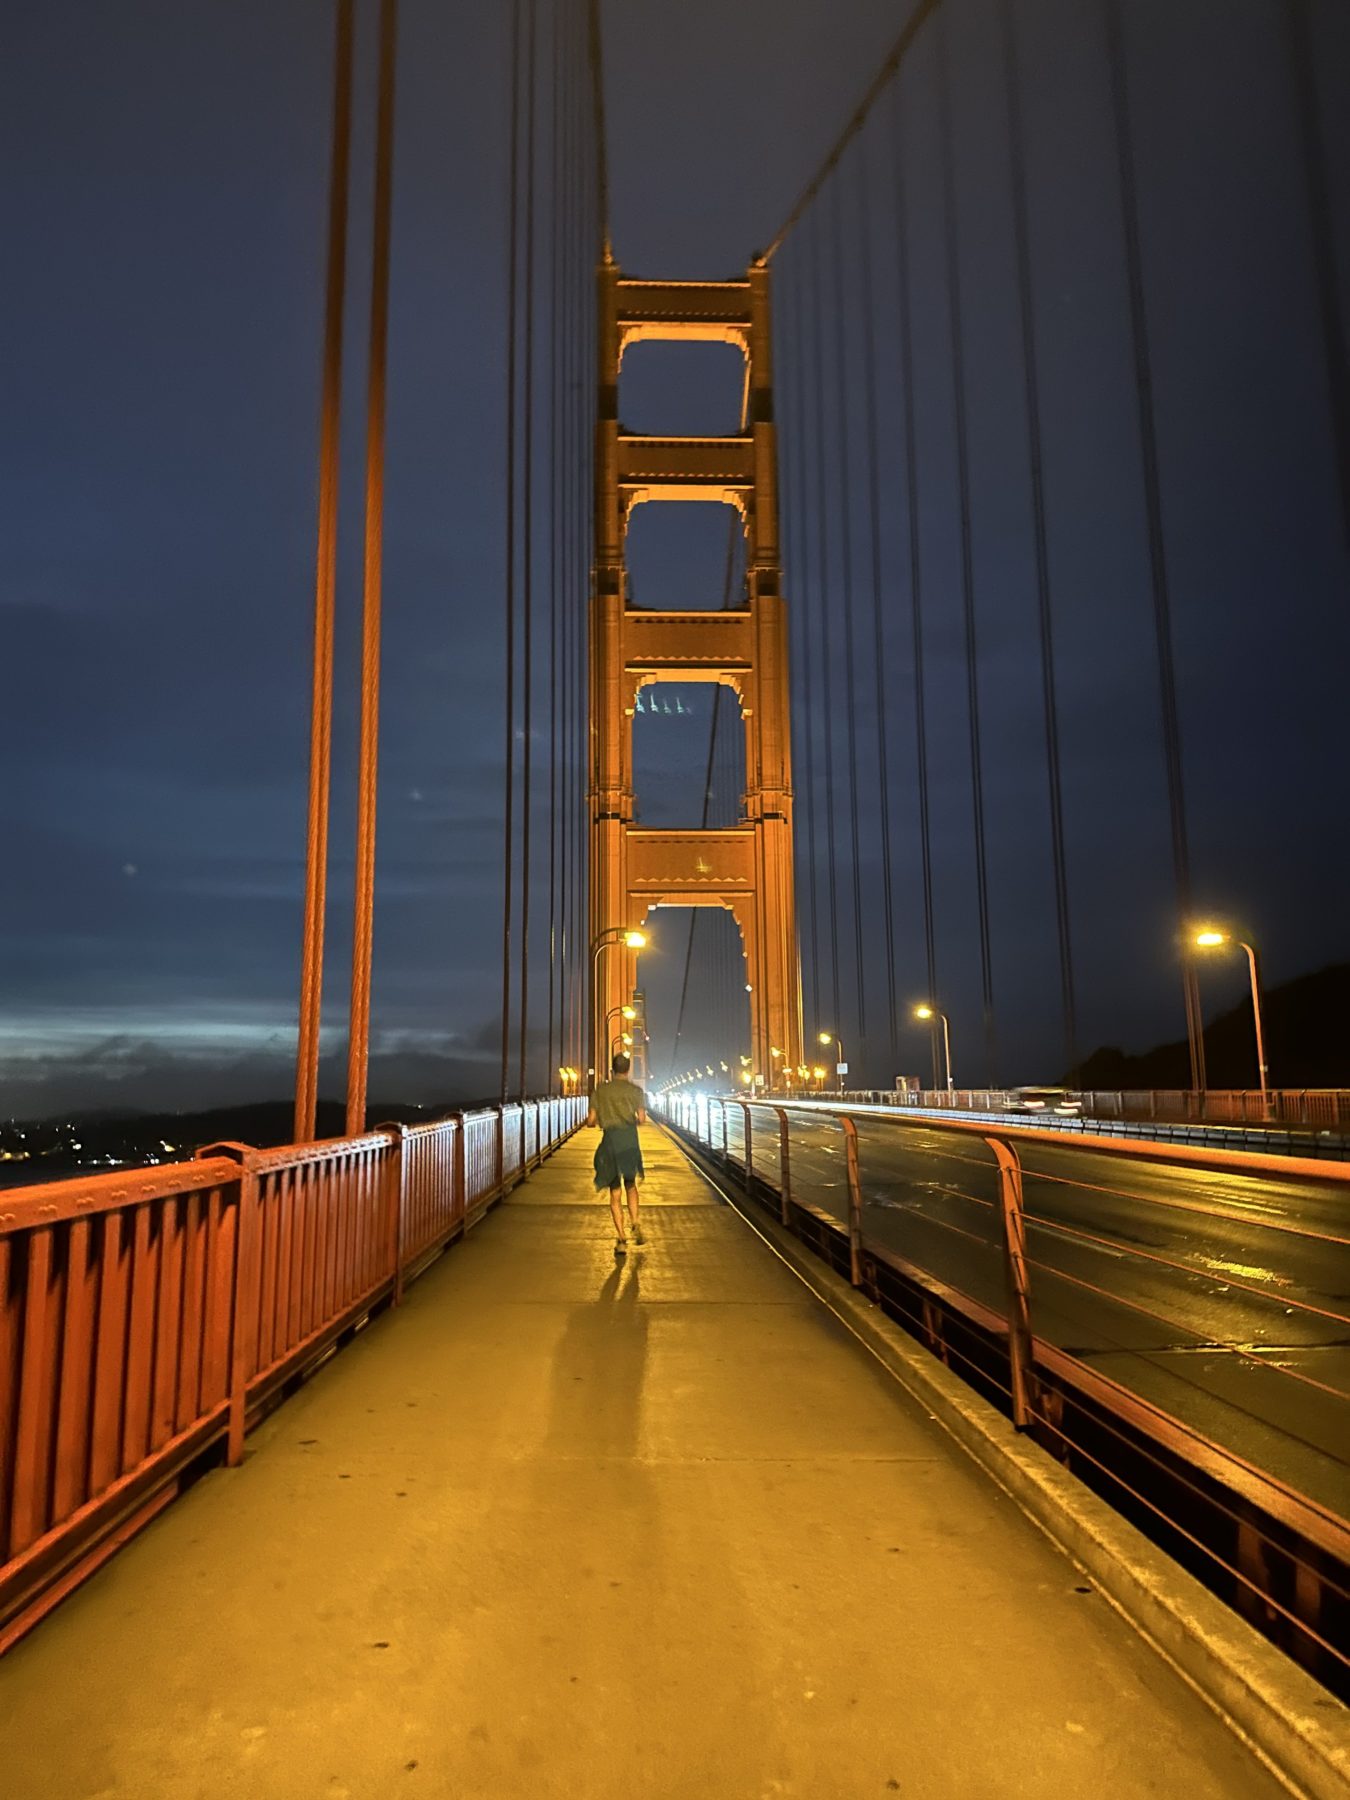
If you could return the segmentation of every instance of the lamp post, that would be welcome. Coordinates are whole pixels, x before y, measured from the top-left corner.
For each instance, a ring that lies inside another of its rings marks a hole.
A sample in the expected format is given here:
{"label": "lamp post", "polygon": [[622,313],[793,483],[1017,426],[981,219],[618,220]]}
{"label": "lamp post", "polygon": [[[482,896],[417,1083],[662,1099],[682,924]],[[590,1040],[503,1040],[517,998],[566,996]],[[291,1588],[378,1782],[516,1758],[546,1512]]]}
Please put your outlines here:
{"label": "lamp post", "polygon": [[843,1089],[843,1078],[842,1067],[844,1059],[841,1041],[833,1031],[825,1030],[818,1033],[818,1040],[821,1045],[834,1044],[836,1053],[836,1075],[838,1086],[838,1090],[842,1095]]}
{"label": "lamp post", "polygon": [[[1238,939],[1239,946],[1246,955],[1248,962],[1260,1088],[1263,1112],[1268,1108],[1269,1084],[1264,1042],[1257,950],[1248,942]],[[1230,934],[1210,925],[1196,930],[1193,940],[1196,947],[1202,949],[1215,949],[1223,947],[1232,941]]]}
{"label": "lamp post", "polygon": [[952,1069],[949,1022],[946,1015],[929,1004],[923,1004],[914,1006],[914,1016],[921,1021],[931,1021],[935,1018],[940,1019],[942,1025],[946,1076],[946,1087],[949,1094],[954,1093],[954,1081]]}
{"label": "lamp post", "polygon": [[[637,951],[645,948],[648,942],[648,935],[640,929],[623,926],[611,926],[600,932],[591,943],[593,1007],[593,1021],[599,1017],[599,982],[598,975],[599,961],[603,952],[619,943],[629,949]],[[608,1019],[601,1022],[601,1029],[594,1033],[595,1057],[597,1063],[608,1034]]]}

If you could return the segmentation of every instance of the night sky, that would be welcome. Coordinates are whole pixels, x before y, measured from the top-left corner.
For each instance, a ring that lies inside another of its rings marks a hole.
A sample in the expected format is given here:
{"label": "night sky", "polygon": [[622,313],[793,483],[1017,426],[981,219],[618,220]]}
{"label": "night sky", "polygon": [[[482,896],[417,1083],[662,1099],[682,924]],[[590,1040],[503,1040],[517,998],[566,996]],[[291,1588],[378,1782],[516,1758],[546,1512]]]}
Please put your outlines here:
{"label": "night sky", "polygon": [[[0,46],[0,157],[6,170],[0,395],[0,1115],[124,1105],[204,1105],[287,1093],[294,1049],[307,735],[332,10],[320,0],[48,0],[9,9]],[[1127,6],[1167,529],[1198,899],[1256,933],[1274,982],[1349,955],[1344,698],[1350,595],[1300,152],[1275,0],[1135,0]],[[402,0],[388,427],[383,730],[372,1091],[376,1099],[464,1100],[495,1088],[499,1002],[504,247],[507,8],[448,9],[439,0]],[[1123,282],[1099,20],[1084,0],[1026,0],[1022,7],[1045,455],[1082,1042],[1141,1047],[1182,1034]],[[612,227],[618,260],[633,273],[738,274],[776,227],[862,91],[905,16],[877,0],[604,5]],[[1001,1074],[1031,1082],[1061,1071],[1030,576],[1024,430],[1015,342],[992,0],[949,5],[969,394]],[[949,375],[930,45],[902,81],[901,140],[909,168],[940,996],[952,1015],[961,1080],[983,1079],[972,909]],[[335,800],[325,1046],[342,1052],[352,820],[374,6],[362,5],[345,401]],[[908,527],[893,401],[885,402],[883,496],[886,616],[895,625],[883,693],[891,746],[897,981],[904,1001],[924,997],[917,921],[911,685],[905,638]],[[927,1068],[927,1042],[891,1048],[878,970],[876,704],[859,699],[867,1041],[857,1043],[852,945],[844,944],[838,994],[829,967],[806,970],[808,1020],[853,1035],[853,1068],[869,1082]],[[644,348],[624,371],[627,423],[675,430],[728,429],[739,401],[736,358]],[[696,823],[708,750],[709,689],[686,691],[689,711],[638,720],[639,807],[646,823]],[[726,522],[655,518],[633,540],[639,603],[698,592],[719,604]],[[1350,13],[1334,0],[1313,6],[1342,296],[1350,294]],[[801,391],[793,392],[811,221],[783,254],[777,292],[786,501],[810,439]],[[644,958],[658,1076],[669,1062],[685,915],[665,915]],[[727,946],[707,948],[680,1068],[722,1051]],[[885,308],[885,139],[875,133],[870,234]],[[791,567],[788,601],[833,608],[837,575]],[[1235,965],[1205,977],[1208,1010],[1231,1003],[1241,984]],[[842,395],[855,418],[864,377],[850,329]],[[894,394],[896,342],[883,332],[875,381]]]}

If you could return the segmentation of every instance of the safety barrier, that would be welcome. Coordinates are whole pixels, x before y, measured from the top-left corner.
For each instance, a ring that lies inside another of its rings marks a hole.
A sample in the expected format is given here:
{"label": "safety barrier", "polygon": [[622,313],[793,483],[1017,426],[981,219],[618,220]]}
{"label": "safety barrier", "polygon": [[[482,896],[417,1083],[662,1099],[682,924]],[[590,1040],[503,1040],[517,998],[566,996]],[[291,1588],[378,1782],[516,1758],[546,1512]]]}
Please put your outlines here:
{"label": "safety barrier", "polygon": [[[1350,1089],[1272,1089],[1263,1095],[1259,1090],[1213,1090],[1073,1090],[1073,1096],[1088,1119],[1163,1123],[1230,1124],[1321,1131],[1350,1130]],[[979,1113],[1008,1113],[1018,1098],[1011,1090],[849,1090],[842,1093],[812,1088],[784,1098],[808,1098],[828,1101]]]}
{"label": "safety barrier", "polygon": [[0,1196],[0,1653],[163,1507],[209,1451],[237,1463],[250,1424],[375,1311],[398,1300],[404,1284],[581,1123],[588,1102],[569,1096],[465,1113],[433,1124],[382,1128],[362,1137],[262,1150],[239,1144],[213,1145],[191,1162],[12,1189]]}
{"label": "safety barrier", "polygon": [[745,1183],[746,1191],[908,1330],[1337,1691],[1350,1695],[1350,1395],[1319,1348],[1350,1328],[1333,1259],[1350,1259],[1344,1220],[1350,1169],[1340,1164],[1056,1133],[1035,1127],[943,1118],[919,1139],[892,1114],[677,1095],[659,1103],[676,1126]]}

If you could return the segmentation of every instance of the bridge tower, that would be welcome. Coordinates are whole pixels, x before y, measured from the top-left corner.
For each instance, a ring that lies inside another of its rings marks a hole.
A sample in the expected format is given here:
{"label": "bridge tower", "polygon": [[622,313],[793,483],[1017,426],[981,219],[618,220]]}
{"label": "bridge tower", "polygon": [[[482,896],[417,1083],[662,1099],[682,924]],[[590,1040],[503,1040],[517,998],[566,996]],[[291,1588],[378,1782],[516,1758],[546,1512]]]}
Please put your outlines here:
{"label": "bridge tower", "polygon": [[[630,1000],[637,958],[613,928],[642,926],[650,910],[666,906],[720,906],[732,912],[740,931],[750,992],[751,1050],[756,1074],[771,1088],[777,1069],[802,1062],[801,987],[795,916],[787,626],[781,589],[768,266],[757,262],[742,280],[718,282],[660,281],[625,278],[608,253],[598,275],[599,357],[594,571],[590,635],[591,924],[596,953],[594,1045],[599,1069],[608,1047],[602,1024],[608,1011]],[[737,825],[726,829],[663,830],[645,827],[634,819],[632,734],[638,693],[648,683],[726,683],[737,696],[745,733],[746,784]],[[637,504],[717,501],[737,508],[747,540],[747,592],[732,611],[652,611],[630,606],[625,555],[627,521]],[[747,364],[742,431],[721,437],[652,437],[626,433],[618,416],[619,369],[626,347],[642,340],[731,342],[740,348]]]}

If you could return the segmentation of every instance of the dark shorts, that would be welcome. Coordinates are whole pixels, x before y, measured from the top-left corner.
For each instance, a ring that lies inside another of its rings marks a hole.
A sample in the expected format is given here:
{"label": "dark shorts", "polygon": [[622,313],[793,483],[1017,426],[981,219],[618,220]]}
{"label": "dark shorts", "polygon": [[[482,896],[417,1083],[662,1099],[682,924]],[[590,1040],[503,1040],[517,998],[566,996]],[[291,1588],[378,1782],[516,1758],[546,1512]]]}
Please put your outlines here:
{"label": "dark shorts", "polygon": [[627,1124],[609,1128],[604,1131],[594,1157],[595,1187],[598,1192],[634,1184],[644,1173],[637,1126]]}

